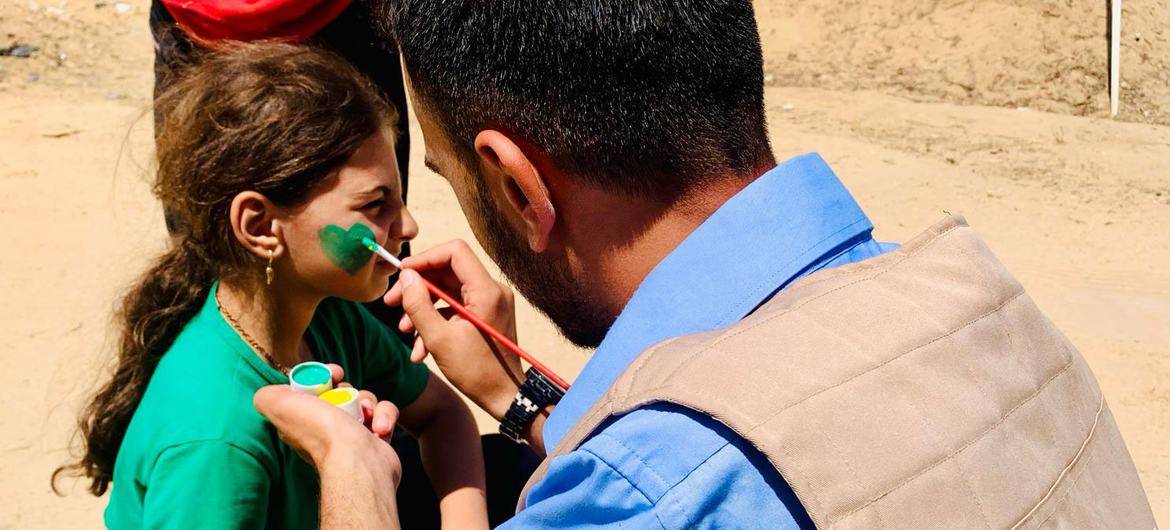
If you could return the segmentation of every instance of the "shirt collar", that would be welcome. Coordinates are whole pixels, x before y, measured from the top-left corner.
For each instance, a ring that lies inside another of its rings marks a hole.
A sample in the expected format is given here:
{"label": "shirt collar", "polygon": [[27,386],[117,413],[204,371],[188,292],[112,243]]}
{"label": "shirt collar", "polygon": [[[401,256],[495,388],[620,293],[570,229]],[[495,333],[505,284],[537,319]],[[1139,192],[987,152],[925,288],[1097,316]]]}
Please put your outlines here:
{"label": "shirt collar", "polygon": [[721,328],[742,319],[784,286],[810,272],[850,242],[869,235],[873,225],[822,158],[815,153],[794,157],[765,173],[726,202],[647,275],[571,387],[545,423],[543,434],[546,447],[552,448],[643,350],[668,338]]}
{"label": "shirt collar", "polygon": [[220,311],[216,296],[220,283],[218,279],[213,282],[203,306],[196,318],[202,320],[209,329],[221,340],[226,347],[237,355],[266,381],[270,384],[289,384],[288,377],[268,364],[239,334],[226,320]]}

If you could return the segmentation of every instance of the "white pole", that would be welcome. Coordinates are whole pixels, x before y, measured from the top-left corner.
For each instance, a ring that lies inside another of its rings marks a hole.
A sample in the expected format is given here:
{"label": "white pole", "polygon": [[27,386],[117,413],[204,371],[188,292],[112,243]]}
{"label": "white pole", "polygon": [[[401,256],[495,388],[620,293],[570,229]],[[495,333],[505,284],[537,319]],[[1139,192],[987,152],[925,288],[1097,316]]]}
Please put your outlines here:
{"label": "white pole", "polygon": [[1116,116],[1119,110],[1120,56],[1121,30],[1121,0],[1110,0],[1111,9],[1110,50],[1110,70],[1109,74],[1110,90],[1111,116]]}

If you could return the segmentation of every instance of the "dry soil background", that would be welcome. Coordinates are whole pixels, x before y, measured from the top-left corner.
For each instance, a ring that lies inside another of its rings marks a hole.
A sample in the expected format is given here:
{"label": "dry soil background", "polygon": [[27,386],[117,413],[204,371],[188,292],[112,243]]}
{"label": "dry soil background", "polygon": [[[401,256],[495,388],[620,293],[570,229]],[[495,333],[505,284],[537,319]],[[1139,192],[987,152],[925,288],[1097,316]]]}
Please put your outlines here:
{"label": "dry soil background", "polygon": [[[769,52],[767,62],[772,84],[779,86],[804,86],[852,90],[877,89],[917,100],[1018,107],[1087,116],[1107,116],[1109,105],[1108,92],[1107,2],[1078,0],[915,0],[777,0],[756,2]],[[1121,59],[1122,97],[1120,120],[1170,124],[1170,4],[1164,0],[1125,0],[1122,4]]]}

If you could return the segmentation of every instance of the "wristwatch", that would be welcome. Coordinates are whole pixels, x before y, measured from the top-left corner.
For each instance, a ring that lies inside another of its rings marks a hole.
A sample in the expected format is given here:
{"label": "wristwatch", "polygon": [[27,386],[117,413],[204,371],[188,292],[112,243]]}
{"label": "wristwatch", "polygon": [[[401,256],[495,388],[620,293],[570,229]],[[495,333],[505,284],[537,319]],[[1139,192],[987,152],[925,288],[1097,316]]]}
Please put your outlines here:
{"label": "wristwatch", "polygon": [[523,434],[541,409],[550,404],[558,402],[564,394],[564,390],[550,380],[543,374],[534,368],[530,368],[525,372],[526,378],[516,395],[510,407],[501,420],[500,433],[512,440],[518,442],[523,440]]}

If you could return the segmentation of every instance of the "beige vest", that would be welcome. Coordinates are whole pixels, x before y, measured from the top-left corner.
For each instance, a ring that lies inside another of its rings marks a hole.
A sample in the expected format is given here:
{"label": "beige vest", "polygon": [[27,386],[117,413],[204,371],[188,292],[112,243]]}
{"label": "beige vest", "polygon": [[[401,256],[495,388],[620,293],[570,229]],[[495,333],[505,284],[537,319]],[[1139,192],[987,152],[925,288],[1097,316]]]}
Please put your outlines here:
{"label": "beige vest", "polygon": [[1047,318],[961,217],[951,217],[897,250],[862,262],[813,274],[784,290],[750,316],[726,329],[668,340],[642,353],[560,442],[531,479],[522,496],[545,475],[548,462],[580,445],[606,418],[655,402],[671,402],[712,416],[756,446],[787,481],[818,528],[1064,528],[1155,529],[1155,523],[1133,463],[1095,379],[1081,355]]}

